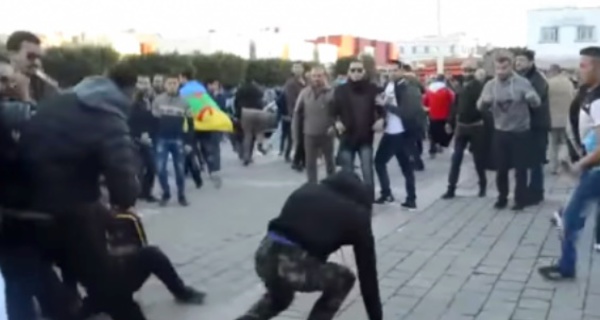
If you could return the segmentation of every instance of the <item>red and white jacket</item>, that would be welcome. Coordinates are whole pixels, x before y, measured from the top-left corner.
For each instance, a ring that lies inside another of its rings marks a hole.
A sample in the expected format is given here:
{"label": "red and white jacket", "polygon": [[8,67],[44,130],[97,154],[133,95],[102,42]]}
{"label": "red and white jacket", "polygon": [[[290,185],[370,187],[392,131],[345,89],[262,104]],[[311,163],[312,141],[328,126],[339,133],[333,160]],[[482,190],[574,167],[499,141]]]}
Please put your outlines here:
{"label": "red and white jacket", "polygon": [[451,108],[455,98],[455,95],[453,91],[447,87],[445,83],[440,81],[433,81],[427,88],[423,98],[423,103],[429,110],[429,118],[432,120],[447,120],[450,114]]}

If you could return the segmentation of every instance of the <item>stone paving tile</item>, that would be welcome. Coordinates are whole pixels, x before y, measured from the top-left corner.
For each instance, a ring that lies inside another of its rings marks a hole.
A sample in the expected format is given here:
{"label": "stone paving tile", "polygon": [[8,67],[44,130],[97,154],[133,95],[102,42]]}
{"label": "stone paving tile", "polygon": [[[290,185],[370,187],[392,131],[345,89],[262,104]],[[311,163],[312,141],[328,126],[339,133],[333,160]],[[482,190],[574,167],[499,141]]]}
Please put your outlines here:
{"label": "stone paving tile", "polygon": [[[558,240],[548,221],[549,214],[559,206],[568,194],[570,183],[555,176],[546,176],[547,200],[541,205],[516,214],[509,210],[497,211],[492,208],[494,200],[493,175],[489,174],[490,186],[487,198],[476,198],[476,185],[470,163],[465,163],[459,194],[466,194],[450,201],[438,200],[445,187],[449,160],[447,154],[427,163],[427,171],[418,174],[418,191],[420,210],[415,212],[401,211],[397,205],[379,207],[373,221],[377,241],[378,267],[385,319],[451,320],[540,319],[600,319],[600,304],[595,303],[600,295],[600,263],[591,250],[591,230],[594,222],[591,218],[580,243],[578,279],[574,282],[557,284],[545,282],[537,275],[536,268],[553,261],[558,255]],[[174,207],[159,210],[146,219],[150,239],[165,249],[187,281],[208,291],[209,299],[206,306],[194,308],[177,306],[171,302],[166,290],[154,279],[138,295],[151,320],[177,319],[233,319],[251,305],[264,291],[254,274],[252,256],[264,232],[266,222],[276,214],[287,194],[303,181],[304,176],[292,172],[280,161],[259,159],[256,166],[250,168],[232,167],[224,172],[224,188],[216,191],[210,186],[193,193],[191,207],[185,209]],[[366,316],[359,290],[356,285],[339,314],[338,319],[365,320]],[[276,319],[305,319],[317,294],[299,294],[291,308]],[[347,248],[332,258],[353,266],[351,249]],[[396,190],[401,190],[402,180],[395,165],[389,165]]]}

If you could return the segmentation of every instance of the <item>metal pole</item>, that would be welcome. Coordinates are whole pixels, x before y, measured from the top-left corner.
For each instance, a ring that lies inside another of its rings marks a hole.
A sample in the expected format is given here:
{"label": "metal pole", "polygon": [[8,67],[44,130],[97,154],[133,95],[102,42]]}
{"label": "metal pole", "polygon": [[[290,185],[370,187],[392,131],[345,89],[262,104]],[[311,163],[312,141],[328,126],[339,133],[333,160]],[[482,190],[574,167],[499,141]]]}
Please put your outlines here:
{"label": "metal pole", "polygon": [[441,49],[442,49],[441,43],[440,43],[442,39],[442,25],[441,4],[441,0],[436,0],[436,9],[437,31],[438,44],[437,49],[437,73],[440,74],[444,74],[444,57]]}

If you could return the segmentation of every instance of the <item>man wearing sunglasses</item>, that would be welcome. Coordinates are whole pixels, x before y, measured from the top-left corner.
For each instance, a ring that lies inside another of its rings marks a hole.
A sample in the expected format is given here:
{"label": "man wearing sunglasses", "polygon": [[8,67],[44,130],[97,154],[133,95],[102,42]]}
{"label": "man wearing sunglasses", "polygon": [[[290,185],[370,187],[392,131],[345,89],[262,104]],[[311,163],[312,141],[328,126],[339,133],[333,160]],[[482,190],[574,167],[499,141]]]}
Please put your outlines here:
{"label": "man wearing sunglasses", "polygon": [[10,60],[17,73],[16,79],[18,79],[17,87],[21,91],[24,98],[33,102],[37,102],[57,93],[58,87],[54,84],[49,84],[54,80],[48,80],[47,77],[40,77],[39,75],[42,68],[42,62],[43,52],[41,46],[41,40],[34,34],[28,31],[14,31],[8,38],[6,45]]}
{"label": "man wearing sunglasses", "polygon": [[354,171],[354,158],[358,155],[360,160],[363,180],[369,187],[374,197],[373,147],[374,131],[378,129],[382,129],[385,112],[382,105],[376,102],[379,91],[376,85],[370,82],[365,76],[365,69],[362,61],[352,61],[348,70],[348,81],[335,89],[333,109],[333,115],[336,122],[336,130],[340,140],[339,159],[342,169],[350,171]]}
{"label": "man wearing sunglasses", "polygon": [[456,107],[452,109],[449,120],[446,125],[445,129],[448,134],[455,130],[455,143],[448,180],[448,188],[442,199],[450,199],[455,197],[455,192],[460,173],[460,167],[462,163],[464,152],[468,147],[473,155],[476,171],[479,178],[479,197],[485,197],[487,184],[485,170],[485,162],[484,145],[486,141],[484,137],[485,133],[483,119],[481,112],[477,109],[477,101],[483,89],[483,82],[475,78],[475,73],[477,66],[476,61],[465,61],[462,66],[465,82],[462,90],[458,96]]}

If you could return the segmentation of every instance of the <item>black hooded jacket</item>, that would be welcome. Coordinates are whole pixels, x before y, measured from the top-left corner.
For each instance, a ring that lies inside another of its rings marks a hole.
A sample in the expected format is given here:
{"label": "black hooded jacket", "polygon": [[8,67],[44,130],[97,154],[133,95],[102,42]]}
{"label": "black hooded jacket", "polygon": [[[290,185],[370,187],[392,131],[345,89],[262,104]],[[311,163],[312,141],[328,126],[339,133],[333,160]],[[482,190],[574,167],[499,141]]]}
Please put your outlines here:
{"label": "black hooded jacket", "polygon": [[549,88],[547,80],[534,65],[533,67],[523,74],[531,83],[541,100],[540,106],[536,108],[530,108],[531,120],[531,130],[539,130],[546,131],[550,130],[551,124],[551,120],[548,94]]}
{"label": "black hooded jacket", "polygon": [[338,250],[345,245],[353,245],[361,291],[367,312],[370,320],[382,320],[382,313],[376,265],[376,255],[374,239],[371,226],[371,190],[361,182],[359,178],[352,173],[340,172],[325,179],[319,184],[305,184],[291,194],[285,203],[279,216],[269,223],[268,230],[279,234],[298,245],[316,258],[326,261],[330,254]]}
{"label": "black hooded jacket", "polygon": [[134,148],[127,123],[127,111],[130,106],[130,99],[121,92],[112,81],[104,77],[91,77],[84,80],[70,90],[43,101],[38,107],[38,111],[23,131],[20,143],[22,154],[27,165],[32,185],[33,209],[57,215],[63,215],[76,212],[80,209],[100,201],[100,181],[103,176],[109,192],[111,203],[121,208],[128,208],[134,205],[139,191],[139,187],[136,175]]}

